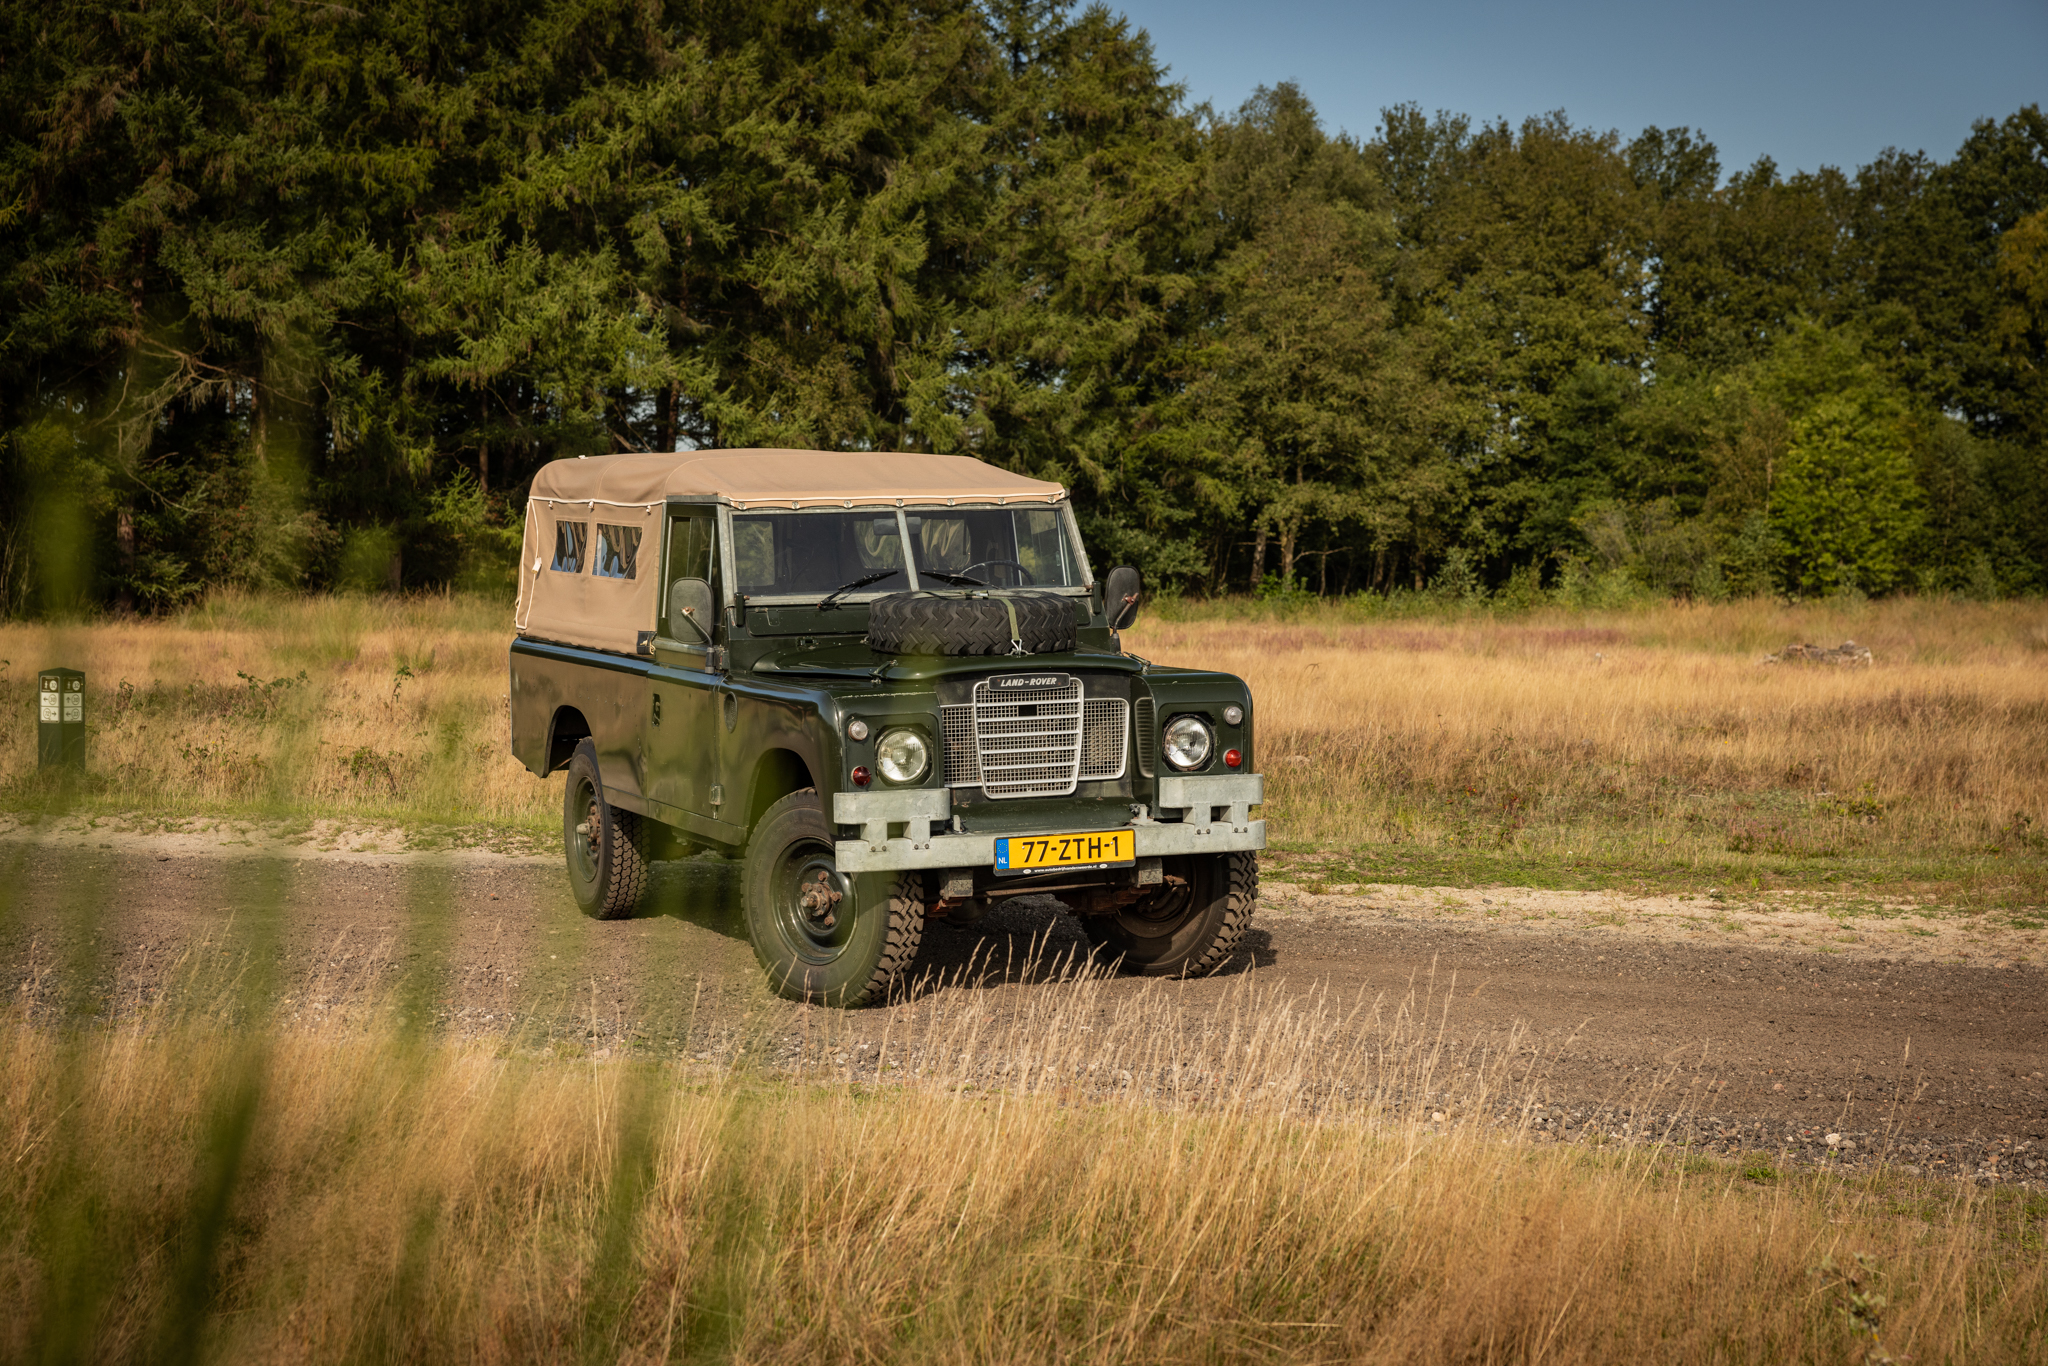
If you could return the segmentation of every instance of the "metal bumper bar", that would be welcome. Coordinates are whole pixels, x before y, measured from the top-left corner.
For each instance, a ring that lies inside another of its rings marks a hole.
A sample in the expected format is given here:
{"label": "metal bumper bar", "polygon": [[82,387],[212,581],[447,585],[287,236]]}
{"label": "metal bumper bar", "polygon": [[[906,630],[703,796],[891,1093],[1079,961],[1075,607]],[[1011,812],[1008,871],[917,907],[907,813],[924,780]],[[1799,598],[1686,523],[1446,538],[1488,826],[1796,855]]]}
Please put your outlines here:
{"label": "metal bumper bar", "polygon": [[[1022,830],[985,833],[933,833],[932,825],[950,816],[950,794],[942,789],[910,790],[835,794],[832,807],[835,822],[862,826],[861,838],[835,841],[835,861],[841,872],[854,873],[913,869],[990,867],[994,865],[996,839],[1043,832]],[[1256,850],[1266,847],[1266,822],[1248,818],[1248,808],[1262,799],[1261,775],[1219,775],[1159,780],[1160,812],[1179,814],[1180,820],[1161,821],[1143,814],[1131,822],[1138,858]],[[903,825],[903,834],[890,838],[890,825]]]}

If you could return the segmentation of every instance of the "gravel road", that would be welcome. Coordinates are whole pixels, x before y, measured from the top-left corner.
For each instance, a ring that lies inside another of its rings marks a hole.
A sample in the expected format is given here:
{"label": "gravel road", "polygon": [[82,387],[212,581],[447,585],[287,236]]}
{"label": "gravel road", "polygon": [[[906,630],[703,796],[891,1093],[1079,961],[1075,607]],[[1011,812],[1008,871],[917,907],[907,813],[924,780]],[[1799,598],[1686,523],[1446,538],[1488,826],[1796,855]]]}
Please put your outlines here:
{"label": "gravel road", "polygon": [[[1451,1040],[1467,1053],[1510,1045],[1527,1056],[1523,1095],[1542,1103],[1530,1132],[1541,1142],[1611,1132],[1633,1106],[1634,1136],[1660,1124],[1714,1152],[1779,1150],[1820,1160],[1868,1160],[1874,1149],[1922,1169],[2034,1184],[2048,1176],[2048,996],[2036,964],[1929,962],[1761,945],[1635,938],[1551,925],[1471,925],[1352,906],[1341,918],[1278,900],[1218,977],[1171,987],[1178,1010],[1192,1022],[1252,981],[1263,994],[1344,1001],[1425,994]],[[709,858],[657,865],[652,906],[640,919],[602,924],[578,915],[555,860],[484,853],[270,852],[205,839],[85,836],[0,839],[0,965],[15,996],[33,1010],[126,1008],[225,967],[244,967],[293,1012],[316,1013],[407,992],[448,1029],[504,1030],[589,1048],[681,1048],[704,1057],[718,1039],[787,1037],[816,1014],[768,997],[736,918],[738,867]],[[995,1018],[1029,1009],[1060,954],[1086,951],[1077,923],[1053,899],[1013,903],[973,930],[932,926],[914,972]],[[834,1014],[835,1048],[862,1049],[900,1025],[905,1008]],[[1100,1009],[1161,986],[1121,978],[1101,988]]]}

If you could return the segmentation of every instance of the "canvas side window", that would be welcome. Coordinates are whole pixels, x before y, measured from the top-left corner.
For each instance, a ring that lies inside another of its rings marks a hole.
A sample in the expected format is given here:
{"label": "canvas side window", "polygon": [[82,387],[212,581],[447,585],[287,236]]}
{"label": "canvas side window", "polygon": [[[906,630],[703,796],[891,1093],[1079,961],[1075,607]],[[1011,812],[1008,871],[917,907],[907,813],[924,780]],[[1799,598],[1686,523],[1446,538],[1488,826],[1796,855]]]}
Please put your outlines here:
{"label": "canvas side window", "polygon": [[556,533],[554,554],[551,568],[557,572],[578,573],[582,572],[589,523],[584,522],[558,521],[555,527]]}
{"label": "canvas side window", "polygon": [[640,528],[608,524],[598,524],[593,573],[600,577],[631,580],[636,577],[637,554],[642,533]]}

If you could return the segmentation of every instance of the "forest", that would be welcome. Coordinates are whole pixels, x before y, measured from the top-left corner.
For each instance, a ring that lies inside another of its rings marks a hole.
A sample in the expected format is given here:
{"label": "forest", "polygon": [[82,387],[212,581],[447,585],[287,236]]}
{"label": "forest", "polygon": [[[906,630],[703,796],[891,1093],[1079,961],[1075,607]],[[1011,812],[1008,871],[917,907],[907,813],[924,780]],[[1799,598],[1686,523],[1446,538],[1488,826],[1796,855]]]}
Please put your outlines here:
{"label": "forest", "polygon": [[1324,126],[1307,91],[1283,83],[1228,111],[1190,103],[1141,31],[1109,9],[1050,0],[47,0],[0,16],[0,615],[170,611],[216,588],[502,589],[534,472],[549,459],[622,450],[768,446],[955,451],[1069,485],[1098,565],[1130,561],[1166,592],[1294,598],[1419,592],[1511,602],[1610,592],[1693,598],[1929,593],[1987,598],[2048,592],[2048,115],[1991,110],[1947,158],[1889,149],[1854,171],[1724,167],[1703,129],[1591,130],[1558,112],[1514,125],[1397,105],[1357,136]]}

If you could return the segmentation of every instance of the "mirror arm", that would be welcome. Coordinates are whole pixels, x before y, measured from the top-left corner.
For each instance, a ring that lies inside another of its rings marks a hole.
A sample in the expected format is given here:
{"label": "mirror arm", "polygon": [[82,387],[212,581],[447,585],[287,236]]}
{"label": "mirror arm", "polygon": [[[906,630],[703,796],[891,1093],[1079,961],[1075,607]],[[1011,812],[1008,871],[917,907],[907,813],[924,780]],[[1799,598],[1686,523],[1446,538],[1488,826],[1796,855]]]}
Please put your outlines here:
{"label": "mirror arm", "polygon": [[683,607],[678,615],[698,632],[707,646],[714,644],[714,637],[712,631],[703,623],[698,621],[693,608]]}

